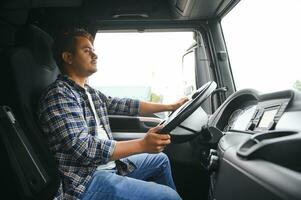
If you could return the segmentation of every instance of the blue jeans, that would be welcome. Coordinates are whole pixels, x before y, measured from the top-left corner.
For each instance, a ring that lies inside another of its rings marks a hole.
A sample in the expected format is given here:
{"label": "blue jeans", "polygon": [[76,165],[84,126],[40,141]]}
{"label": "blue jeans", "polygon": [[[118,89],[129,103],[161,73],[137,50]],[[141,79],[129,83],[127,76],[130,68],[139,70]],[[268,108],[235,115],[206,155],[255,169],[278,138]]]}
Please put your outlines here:
{"label": "blue jeans", "polygon": [[140,154],[127,157],[137,168],[132,172],[126,176],[118,175],[116,170],[99,170],[94,173],[90,182],[85,191],[80,198],[83,200],[151,200],[180,200],[181,198],[176,192],[171,173],[170,164],[167,156],[163,152],[158,154]]}

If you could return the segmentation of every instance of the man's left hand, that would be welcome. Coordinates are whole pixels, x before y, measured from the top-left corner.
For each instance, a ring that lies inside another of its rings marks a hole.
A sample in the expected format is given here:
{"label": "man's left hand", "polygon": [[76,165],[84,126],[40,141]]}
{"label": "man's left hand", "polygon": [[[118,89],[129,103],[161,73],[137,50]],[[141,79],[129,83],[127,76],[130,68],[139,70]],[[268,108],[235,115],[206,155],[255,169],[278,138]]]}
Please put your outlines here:
{"label": "man's left hand", "polygon": [[171,104],[171,110],[169,111],[175,111],[177,109],[189,100],[188,97],[182,97],[182,98],[175,102],[176,103]]}

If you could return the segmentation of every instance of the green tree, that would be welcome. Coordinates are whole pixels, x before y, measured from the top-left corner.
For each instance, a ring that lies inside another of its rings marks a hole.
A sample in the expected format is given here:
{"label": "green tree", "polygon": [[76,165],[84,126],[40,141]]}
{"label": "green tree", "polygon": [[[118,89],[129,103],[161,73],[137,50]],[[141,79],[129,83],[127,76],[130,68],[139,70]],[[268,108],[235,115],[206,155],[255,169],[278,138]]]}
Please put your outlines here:
{"label": "green tree", "polygon": [[299,91],[301,91],[301,81],[299,80],[297,80],[294,84],[294,88],[298,90]]}
{"label": "green tree", "polygon": [[162,103],[163,97],[162,95],[154,93],[153,91],[151,94],[151,102],[160,103]]}

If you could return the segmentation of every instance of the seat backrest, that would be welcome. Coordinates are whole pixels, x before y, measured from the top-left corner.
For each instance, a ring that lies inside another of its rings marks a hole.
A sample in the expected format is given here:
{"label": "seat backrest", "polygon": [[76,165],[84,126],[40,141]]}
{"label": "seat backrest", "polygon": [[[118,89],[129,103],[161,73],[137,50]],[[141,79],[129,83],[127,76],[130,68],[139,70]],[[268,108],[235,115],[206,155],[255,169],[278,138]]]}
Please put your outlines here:
{"label": "seat backrest", "polygon": [[[59,73],[58,67],[52,57],[51,47],[53,40],[48,34],[37,27],[32,25],[29,25],[19,30],[16,36],[16,44],[14,49],[9,54],[10,64],[8,72],[5,76],[10,77],[6,80],[12,80],[13,84],[9,83],[10,87],[6,102],[18,120],[25,143],[20,141],[32,151],[29,156],[37,166],[36,171],[41,171],[40,175],[44,177],[42,182],[37,183],[23,182],[17,184],[22,185],[29,185],[30,192],[25,194],[21,191],[20,195],[22,199],[52,199],[57,191],[59,186],[59,178],[57,166],[53,156],[50,151],[46,138],[39,127],[36,118],[36,111],[39,98],[43,90],[54,81]],[[15,154],[17,160],[24,160],[24,154],[19,153]],[[31,169],[23,169],[22,173],[29,173]],[[27,165],[23,166],[29,168],[32,164],[30,160]],[[34,176],[35,172],[31,172],[30,176]],[[12,169],[16,168],[12,165]],[[25,177],[29,175],[25,174]],[[21,156],[22,158],[17,158]]]}
{"label": "seat backrest", "polygon": [[37,108],[37,102],[43,90],[50,84],[55,80],[59,72],[58,68],[52,56],[52,52],[51,50],[53,41],[52,37],[45,32],[38,28],[34,26],[28,26],[17,33],[16,42],[17,48],[13,53],[11,59],[11,63],[14,80],[16,84],[17,94],[22,101],[26,108],[30,110],[25,113],[33,111]]}

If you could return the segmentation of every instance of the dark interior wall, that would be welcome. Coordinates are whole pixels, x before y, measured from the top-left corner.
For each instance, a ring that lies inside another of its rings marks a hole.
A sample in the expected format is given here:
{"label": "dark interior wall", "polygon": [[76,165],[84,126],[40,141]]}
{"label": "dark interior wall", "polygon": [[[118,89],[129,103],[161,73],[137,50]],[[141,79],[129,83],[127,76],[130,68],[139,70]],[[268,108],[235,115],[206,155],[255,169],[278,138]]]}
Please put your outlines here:
{"label": "dark interior wall", "polygon": [[[0,20],[0,62],[0,89],[1,93],[0,97],[0,105],[10,105],[14,100],[13,93],[12,95],[11,87],[13,83],[12,77],[8,76],[10,68],[9,67],[10,62],[9,57],[10,52],[13,50],[15,43],[15,37],[16,33],[20,26],[16,25],[9,24]],[[16,187],[14,180],[15,179],[15,175],[9,164],[10,162],[7,152],[3,145],[2,141],[0,141],[0,159],[1,157],[0,174],[1,179],[0,182],[0,190],[1,196],[6,197],[13,200],[20,199]]]}
{"label": "dark interior wall", "polygon": [[[12,93],[11,88],[13,82],[12,77],[8,75],[11,69],[9,67],[10,63],[9,56],[13,49],[15,45],[15,37],[17,32],[23,24],[27,23],[26,22],[28,11],[26,8],[29,6],[29,1],[3,0],[0,4],[0,69],[0,89],[1,93],[0,97],[0,105],[12,105],[15,98]],[[10,165],[9,166],[10,161],[6,150],[3,145],[4,145],[0,140],[0,156],[1,160],[0,171],[1,172],[0,189],[1,196],[6,197],[13,200],[20,199],[20,197],[16,188],[15,179],[15,175]]]}
{"label": "dark interior wall", "polygon": [[2,92],[1,98],[5,94],[7,95],[8,87],[3,87],[3,83],[8,83],[9,80],[5,80],[8,68],[8,55],[10,51],[11,51],[15,44],[15,39],[16,33],[22,25],[26,23],[29,9],[30,5],[30,0],[2,0],[0,4],[0,57],[1,83],[1,94]]}
{"label": "dark interior wall", "polygon": [[1,29],[0,34],[0,87],[1,93],[0,104],[7,104],[13,100],[12,96],[11,95],[10,86],[8,85],[12,84],[11,76],[10,78],[6,75],[9,74],[9,69],[10,71],[9,64],[9,55],[12,50],[13,50],[15,43],[15,36],[18,29],[18,27],[7,24],[0,21],[0,25]]}

